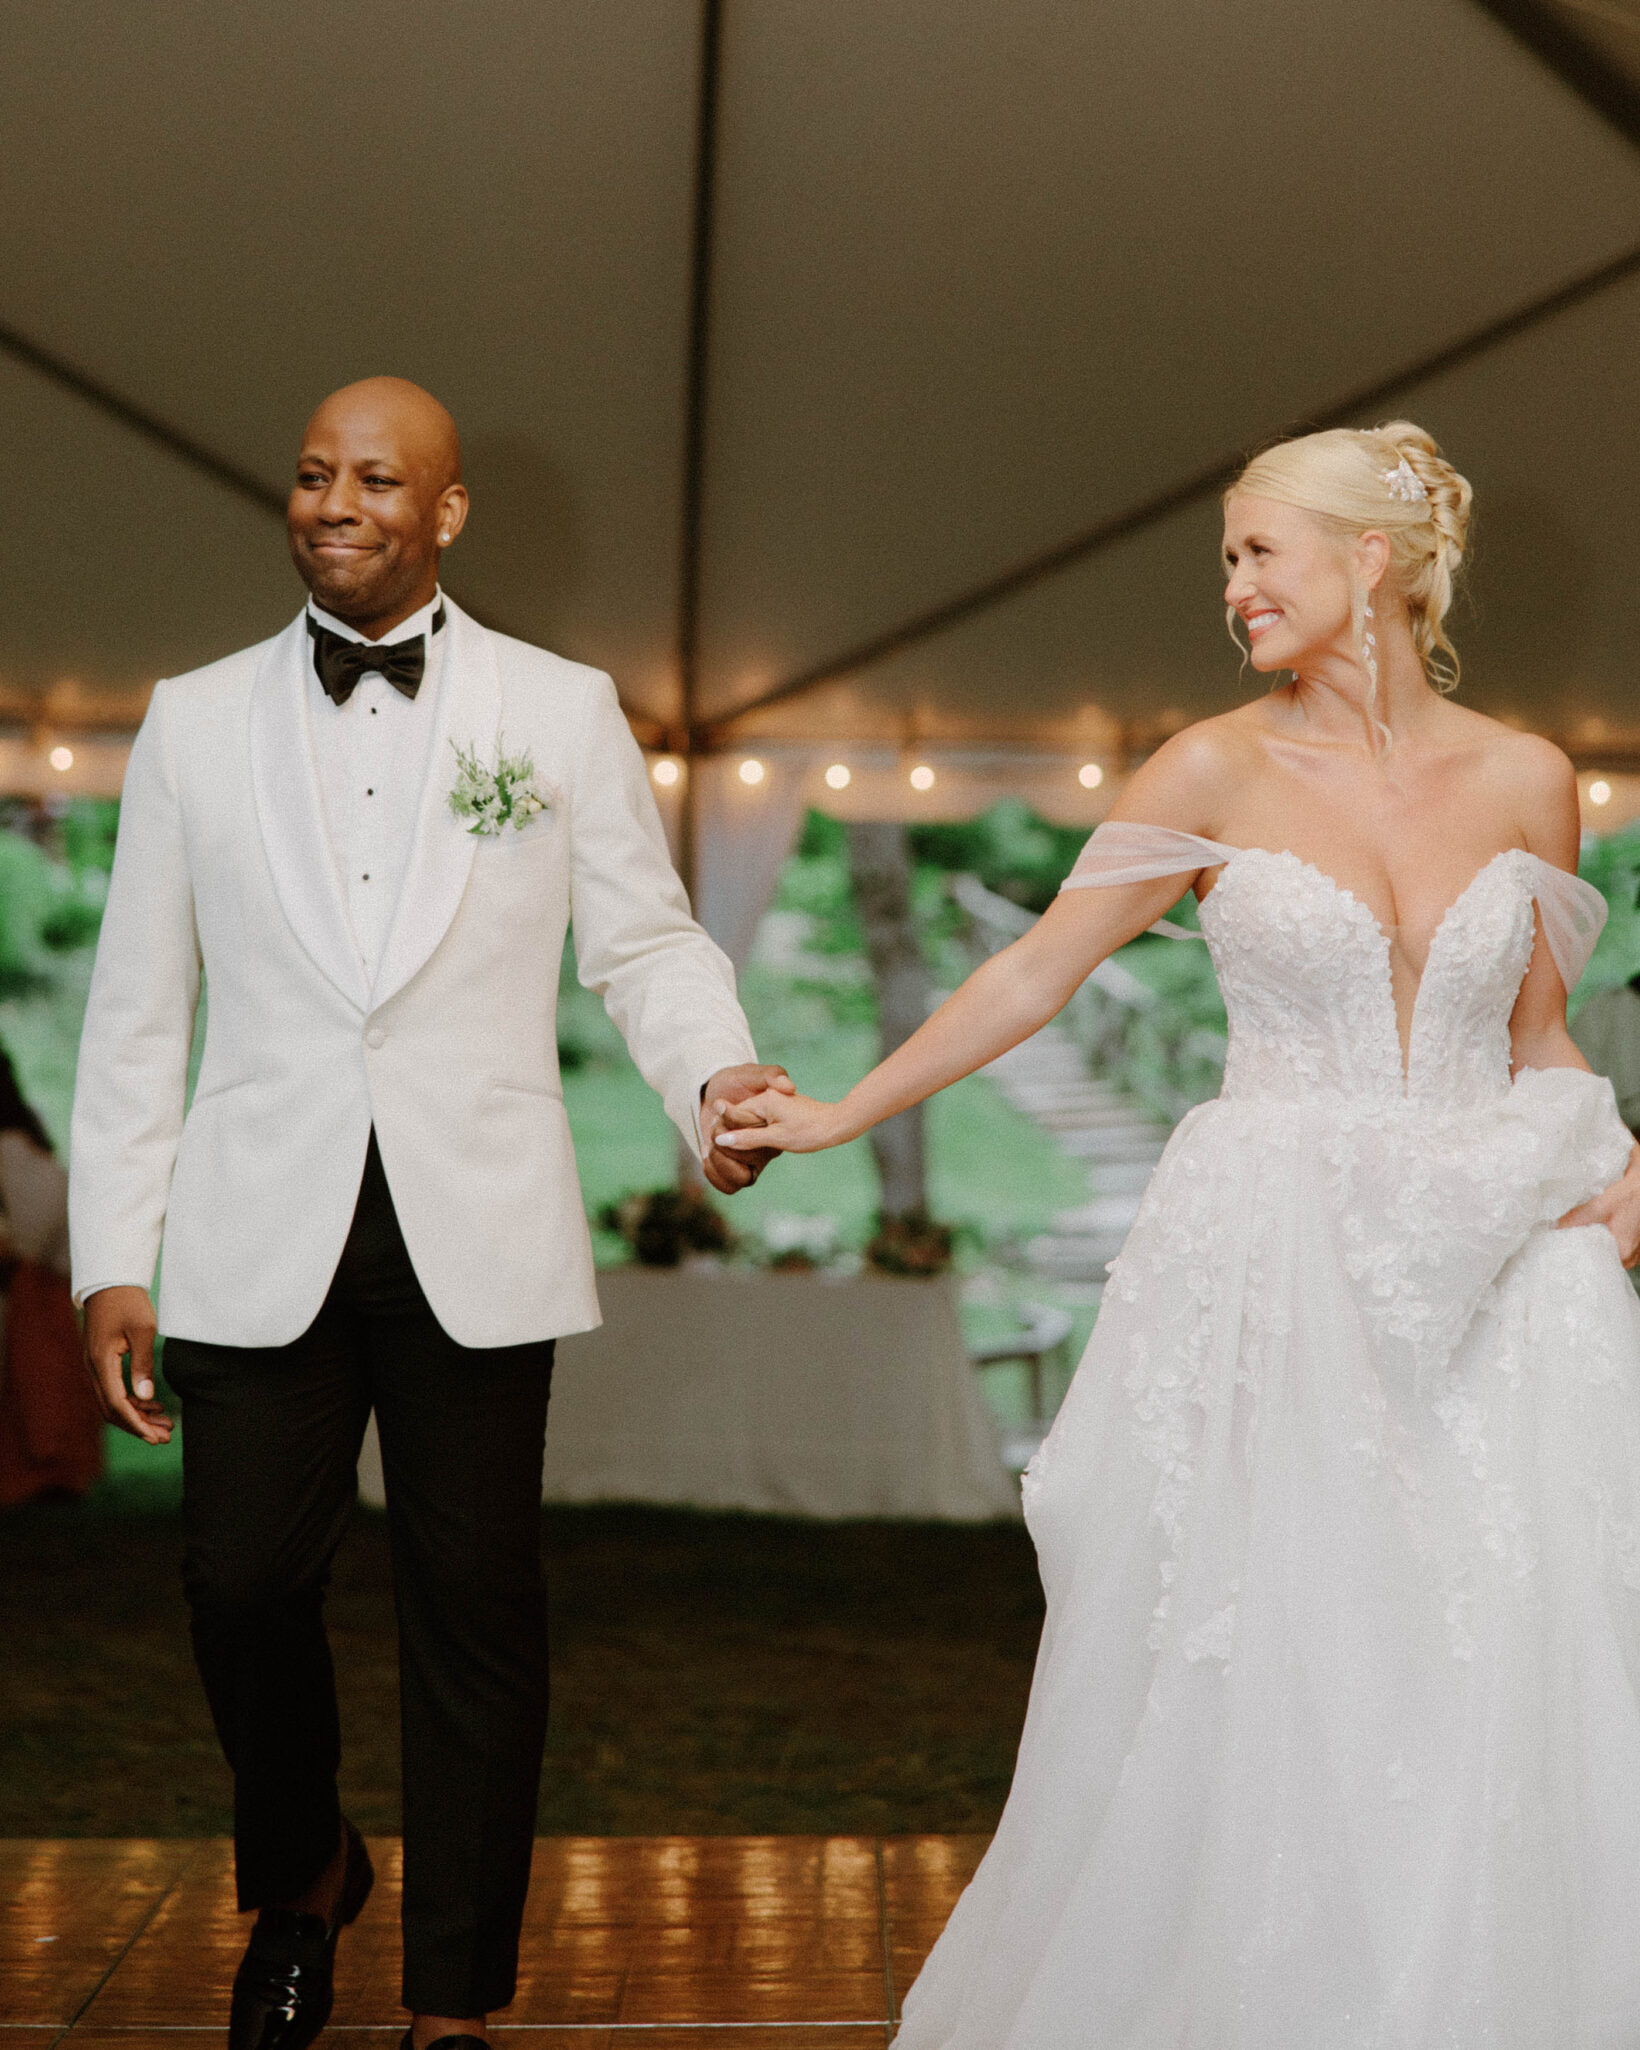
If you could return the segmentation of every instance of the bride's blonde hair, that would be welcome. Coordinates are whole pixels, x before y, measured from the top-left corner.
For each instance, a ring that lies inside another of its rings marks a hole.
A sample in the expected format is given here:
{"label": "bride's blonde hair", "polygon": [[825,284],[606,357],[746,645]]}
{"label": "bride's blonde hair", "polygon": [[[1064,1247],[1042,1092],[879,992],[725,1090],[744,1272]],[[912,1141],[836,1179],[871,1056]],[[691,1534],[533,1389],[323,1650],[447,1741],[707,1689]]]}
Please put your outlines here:
{"label": "bride's blonde hair", "polygon": [[[1434,686],[1444,692],[1455,688],[1460,674],[1459,656],[1444,627],[1467,544],[1472,486],[1442,457],[1432,436],[1411,422],[1393,421],[1370,430],[1332,429],[1280,442],[1249,461],[1231,489],[1285,503],[1314,514],[1343,536],[1382,530],[1391,542],[1391,573],[1408,609],[1414,642]],[[1356,610],[1364,613],[1365,591],[1358,595]]]}

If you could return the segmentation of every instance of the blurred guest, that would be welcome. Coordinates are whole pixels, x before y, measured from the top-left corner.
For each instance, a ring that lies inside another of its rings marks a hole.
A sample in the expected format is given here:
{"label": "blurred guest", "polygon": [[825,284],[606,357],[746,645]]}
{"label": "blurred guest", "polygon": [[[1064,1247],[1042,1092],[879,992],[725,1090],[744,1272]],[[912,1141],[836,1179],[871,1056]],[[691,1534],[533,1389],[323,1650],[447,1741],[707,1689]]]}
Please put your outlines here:
{"label": "blurred guest", "polygon": [[0,1205],[3,1209],[4,1259],[10,1274],[4,1308],[4,1344],[0,1367],[0,1508],[47,1496],[84,1494],[102,1471],[102,1418],[82,1362],[79,1332],[68,1283],[67,1177],[36,1114],[22,1096],[9,1058],[0,1051]]}
{"label": "blurred guest", "polygon": [[1579,1011],[1570,1028],[1572,1038],[1593,1070],[1611,1080],[1621,1118],[1630,1129],[1640,1135],[1640,973],[1628,982],[1594,995]]}

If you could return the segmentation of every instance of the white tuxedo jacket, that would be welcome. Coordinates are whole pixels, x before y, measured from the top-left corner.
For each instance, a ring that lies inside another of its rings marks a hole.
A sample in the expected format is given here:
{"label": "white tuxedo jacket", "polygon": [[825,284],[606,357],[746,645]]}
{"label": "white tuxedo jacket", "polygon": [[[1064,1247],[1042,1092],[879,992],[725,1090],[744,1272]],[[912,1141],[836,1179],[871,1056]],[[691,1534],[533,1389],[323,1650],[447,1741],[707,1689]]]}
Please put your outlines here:
{"label": "white tuxedo jacket", "polygon": [[[694,921],[670,862],[642,760],[606,676],[480,627],[446,598],[447,640],[436,732],[403,887],[373,986],[368,986],[326,832],[310,735],[305,615],[270,641],[158,686],[128,763],[115,861],[81,1046],[71,1144],[71,1230],[75,1288],[149,1279],[164,1241],[159,1327],[167,1334],[240,1346],[277,1346],[301,1335],[322,1305],[349,1229],[372,1123],[410,1255],[435,1315],[457,1342],[481,1348],[563,1335],[599,1322],[589,1241],[556,1062],[556,992],[566,925],[573,919],[580,979],[597,992],[676,1125],[698,1147],[697,1092],[714,1071],[756,1058],[727,959]],[[493,763],[498,735],[510,754],[529,752],[549,807],[521,831],[474,837],[448,809],[457,742]],[[196,1094],[184,1117],[186,1074],[202,970],[208,991],[207,1033]]]}

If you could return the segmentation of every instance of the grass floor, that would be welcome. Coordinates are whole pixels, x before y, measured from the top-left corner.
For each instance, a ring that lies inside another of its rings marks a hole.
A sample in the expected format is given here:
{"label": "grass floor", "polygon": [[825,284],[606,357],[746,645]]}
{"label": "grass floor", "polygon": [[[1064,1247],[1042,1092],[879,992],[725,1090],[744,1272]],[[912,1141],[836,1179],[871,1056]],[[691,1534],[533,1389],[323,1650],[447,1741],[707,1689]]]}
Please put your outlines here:
{"label": "grass floor", "polygon": [[[625,1508],[546,1511],[555,1693],[538,1826],[543,1834],[989,1831],[1006,1794],[1040,1626],[1041,1602],[1029,1541],[1018,1526],[842,1525]],[[220,1834],[230,1827],[229,1787],[191,1662],[178,1574],[181,1538],[175,1514],[38,1507],[0,1519],[0,1837]],[[330,1607],[345,1734],[344,1802],[363,1829],[392,1833],[399,1817],[395,1642],[385,1521],[361,1510],[338,1559]]]}

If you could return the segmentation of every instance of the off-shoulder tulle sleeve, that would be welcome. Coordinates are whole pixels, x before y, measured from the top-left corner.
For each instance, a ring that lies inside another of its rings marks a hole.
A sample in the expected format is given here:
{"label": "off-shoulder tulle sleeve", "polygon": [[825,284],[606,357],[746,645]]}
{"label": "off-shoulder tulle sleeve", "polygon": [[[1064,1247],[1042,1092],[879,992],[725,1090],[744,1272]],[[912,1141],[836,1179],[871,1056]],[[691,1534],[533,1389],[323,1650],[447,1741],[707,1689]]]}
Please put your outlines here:
{"label": "off-shoulder tulle sleeve", "polygon": [[[1240,849],[1178,830],[1133,821],[1106,821],[1096,828],[1061,887],[1067,889],[1120,886],[1177,875],[1182,877],[1228,862]],[[1201,938],[1200,934],[1161,919],[1150,930],[1177,938]]]}
{"label": "off-shoulder tulle sleeve", "polygon": [[1177,874],[1190,874],[1226,863],[1239,849],[1178,830],[1132,821],[1105,821],[1095,829],[1061,888],[1114,887]]}
{"label": "off-shoulder tulle sleeve", "polygon": [[1586,967],[1606,922],[1608,908],[1600,892],[1591,884],[1534,856],[1534,894],[1542,920],[1545,938],[1568,995],[1575,988]]}

